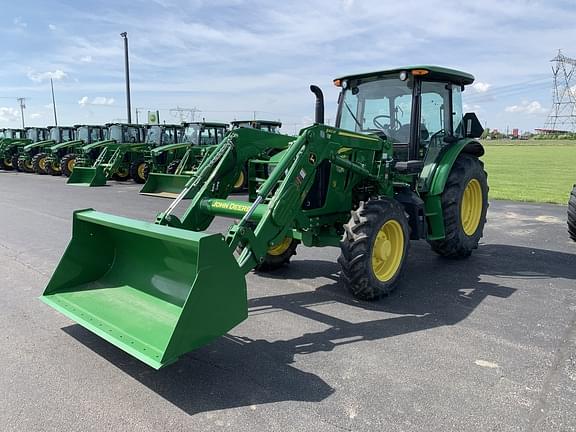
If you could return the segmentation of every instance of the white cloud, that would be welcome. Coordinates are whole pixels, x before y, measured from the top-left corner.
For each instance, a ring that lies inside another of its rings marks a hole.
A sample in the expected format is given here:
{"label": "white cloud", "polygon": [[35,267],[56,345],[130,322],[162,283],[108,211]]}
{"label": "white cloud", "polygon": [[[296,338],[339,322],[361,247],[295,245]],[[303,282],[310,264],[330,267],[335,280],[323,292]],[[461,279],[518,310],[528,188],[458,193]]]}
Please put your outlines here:
{"label": "white cloud", "polygon": [[31,113],[29,116],[30,119],[36,119],[41,117],[43,115],[40,113]]}
{"label": "white cloud", "polygon": [[48,26],[49,30],[54,31],[57,29],[56,25],[52,24],[48,24]]}
{"label": "white cloud", "polygon": [[81,63],[82,62],[88,63],[92,62],[93,59],[91,55],[87,55],[80,58]]}
{"label": "white cloud", "polygon": [[13,20],[14,25],[23,29],[27,27],[27,23],[23,21],[21,17],[15,17]]}
{"label": "white cloud", "polygon": [[13,121],[17,120],[20,116],[20,114],[18,110],[14,108],[10,107],[0,107],[0,121],[7,122]]}
{"label": "white cloud", "polygon": [[506,112],[515,113],[538,114],[548,112],[538,101],[533,101],[529,102],[524,100],[520,105],[514,105],[506,107],[505,110]]}
{"label": "white cloud", "polygon": [[114,98],[109,98],[101,96],[94,97],[90,102],[90,100],[88,96],[83,96],[78,102],[78,104],[82,106],[93,105],[113,105],[115,102]]}
{"label": "white cloud", "polygon": [[484,93],[488,91],[491,86],[491,84],[482,82],[474,82],[476,83],[472,84],[472,88],[478,93]]}
{"label": "white cloud", "polygon": [[60,69],[56,69],[55,71],[39,72],[34,72],[33,70],[29,70],[27,73],[28,78],[33,81],[38,83],[42,82],[51,78],[54,80],[61,80],[68,77],[67,73]]}

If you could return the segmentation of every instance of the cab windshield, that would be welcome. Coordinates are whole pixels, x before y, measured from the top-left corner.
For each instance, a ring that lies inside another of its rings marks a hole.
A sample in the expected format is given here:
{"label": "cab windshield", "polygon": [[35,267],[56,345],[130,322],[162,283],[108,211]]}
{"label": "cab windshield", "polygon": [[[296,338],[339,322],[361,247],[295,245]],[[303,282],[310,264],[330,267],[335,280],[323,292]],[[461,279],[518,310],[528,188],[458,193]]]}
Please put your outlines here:
{"label": "cab windshield", "polygon": [[409,81],[402,81],[394,76],[389,78],[352,79],[343,93],[339,127],[348,130],[363,133],[384,133],[390,141],[398,143],[409,143],[411,127],[412,90],[409,86]]}
{"label": "cab windshield", "polygon": [[159,145],[161,142],[162,129],[161,127],[156,125],[157,126],[150,126],[148,129],[146,139],[146,143]]}
{"label": "cab windshield", "polygon": [[88,127],[81,127],[77,129],[76,134],[76,139],[81,140],[85,142],[89,142],[89,132]]}
{"label": "cab windshield", "polygon": [[200,129],[199,125],[193,124],[189,124],[191,125],[186,126],[182,140],[182,142],[188,142],[196,144],[198,143],[198,137],[199,129]]}

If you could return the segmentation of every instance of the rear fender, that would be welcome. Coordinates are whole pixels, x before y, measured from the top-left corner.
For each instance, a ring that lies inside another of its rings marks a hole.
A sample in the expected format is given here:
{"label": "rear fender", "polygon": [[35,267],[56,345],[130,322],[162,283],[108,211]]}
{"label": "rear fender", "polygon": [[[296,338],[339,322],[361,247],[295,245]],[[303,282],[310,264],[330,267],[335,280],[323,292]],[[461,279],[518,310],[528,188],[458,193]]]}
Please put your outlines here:
{"label": "rear fender", "polygon": [[456,160],[461,153],[465,153],[480,157],[484,155],[485,151],[481,143],[474,139],[462,139],[446,148],[446,151],[441,152],[436,162],[436,166],[432,174],[432,178],[429,184],[428,191],[423,194],[425,205],[425,209],[428,225],[428,240],[434,240],[442,239],[445,236],[444,223],[441,201],[441,197],[449,175]]}

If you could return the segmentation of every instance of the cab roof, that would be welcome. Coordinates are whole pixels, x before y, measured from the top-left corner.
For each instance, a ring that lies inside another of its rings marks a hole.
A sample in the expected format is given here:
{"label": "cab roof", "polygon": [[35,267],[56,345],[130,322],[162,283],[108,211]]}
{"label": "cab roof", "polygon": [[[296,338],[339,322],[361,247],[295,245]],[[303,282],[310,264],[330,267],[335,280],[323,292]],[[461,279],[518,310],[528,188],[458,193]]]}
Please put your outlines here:
{"label": "cab roof", "polygon": [[469,85],[473,83],[475,79],[474,75],[454,69],[431,65],[413,65],[379,71],[357,74],[343,76],[333,81],[355,79],[376,76],[384,76],[388,75],[399,74],[403,71],[411,73],[411,71],[428,71],[426,72],[421,72],[418,75],[433,81],[446,81],[457,84],[465,85]]}
{"label": "cab roof", "polygon": [[218,127],[227,128],[228,124],[227,123],[217,122],[197,121],[193,121],[195,122],[184,122],[183,121],[182,126],[195,125],[200,125],[208,127]]}
{"label": "cab roof", "polygon": [[266,120],[250,119],[252,120],[236,120],[231,122],[232,125],[235,125],[243,123],[250,123],[254,122],[259,123],[263,125],[269,125],[281,127],[282,123],[280,121]]}

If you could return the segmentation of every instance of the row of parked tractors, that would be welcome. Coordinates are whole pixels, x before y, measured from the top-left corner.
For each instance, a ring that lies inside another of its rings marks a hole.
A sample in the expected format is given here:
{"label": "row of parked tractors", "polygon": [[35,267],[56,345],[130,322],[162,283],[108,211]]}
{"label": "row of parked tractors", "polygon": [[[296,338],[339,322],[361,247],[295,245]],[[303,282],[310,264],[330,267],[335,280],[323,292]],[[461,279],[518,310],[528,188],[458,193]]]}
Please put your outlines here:
{"label": "row of parked tractors", "polygon": [[[281,122],[263,120],[235,121],[230,124],[204,121],[179,124],[142,125],[115,123],[100,125],[53,126],[45,128],[33,127],[22,129],[0,129],[0,169],[47,175],[68,177],[68,184],[92,186],[103,186],[109,179],[124,181],[131,179],[138,183],[150,182],[143,189],[143,193],[171,196],[183,187],[202,158],[219,144],[230,129],[245,127],[258,129],[277,134],[281,126]],[[235,190],[243,190],[247,184],[247,170],[243,169],[235,183]]]}

